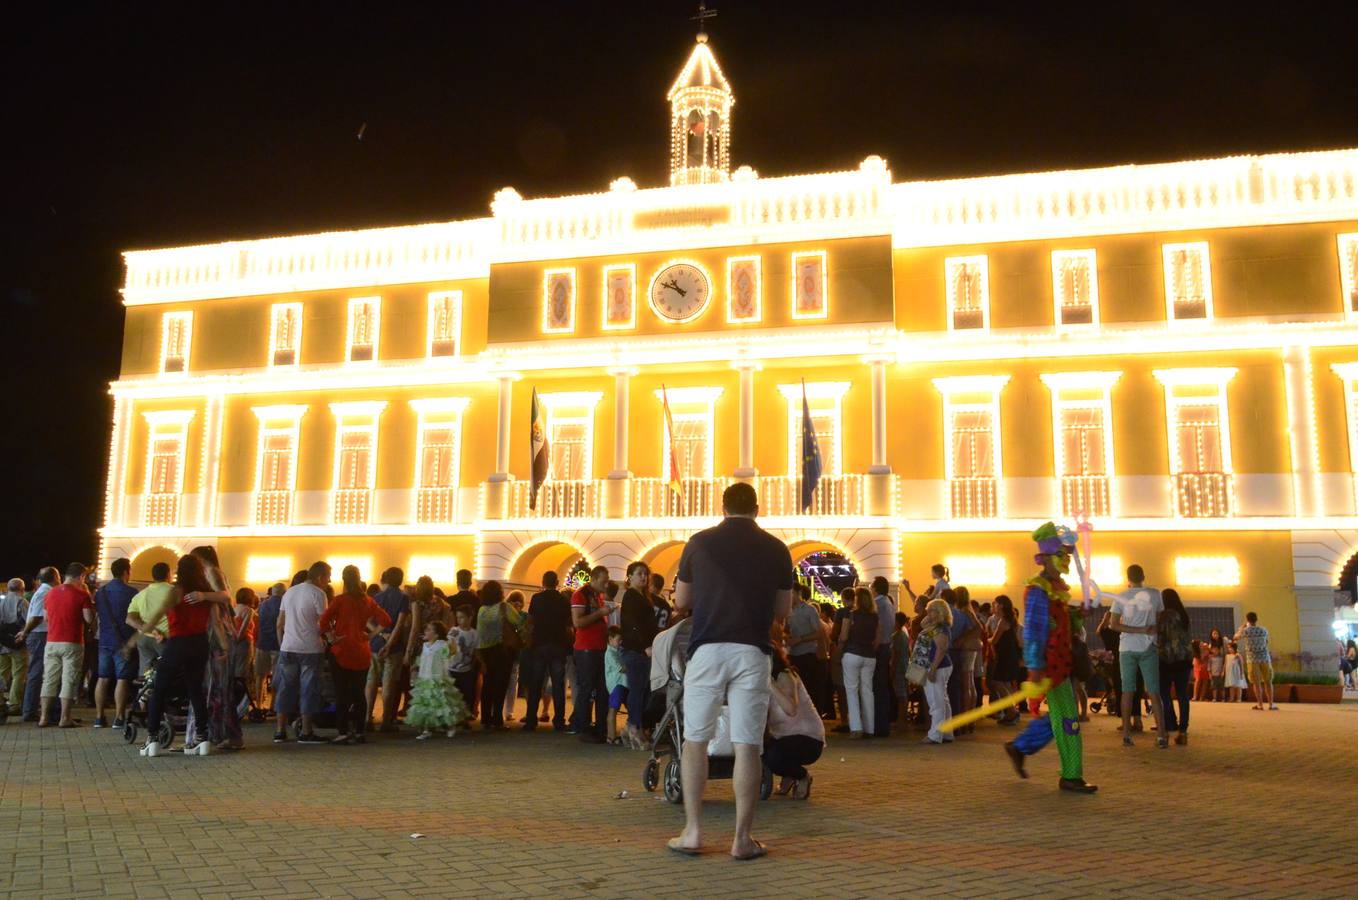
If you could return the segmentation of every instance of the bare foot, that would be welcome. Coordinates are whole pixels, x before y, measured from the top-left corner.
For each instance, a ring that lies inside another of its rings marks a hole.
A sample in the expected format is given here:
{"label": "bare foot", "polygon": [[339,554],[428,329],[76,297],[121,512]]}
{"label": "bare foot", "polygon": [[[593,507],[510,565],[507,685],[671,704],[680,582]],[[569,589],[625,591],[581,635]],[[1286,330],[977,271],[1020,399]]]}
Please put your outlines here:
{"label": "bare foot", "polygon": [[744,844],[738,841],[733,843],[730,856],[739,861],[747,861],[767,855],[768,850],[763,844],[752,838],[747,838]]}
{"label": "bare foot", "polygon": [[667,843],[667,847],[670,851],[687,856],[696,856],[701,854],[701,841],[700,837],[689,838],[686,833],[671,839]]}

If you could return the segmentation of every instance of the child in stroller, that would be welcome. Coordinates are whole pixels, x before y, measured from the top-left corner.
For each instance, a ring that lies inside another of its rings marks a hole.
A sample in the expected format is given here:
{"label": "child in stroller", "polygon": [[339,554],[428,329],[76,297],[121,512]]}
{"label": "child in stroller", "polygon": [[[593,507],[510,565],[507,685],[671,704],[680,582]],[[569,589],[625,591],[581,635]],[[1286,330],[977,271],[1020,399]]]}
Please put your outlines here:
{"label": "child in stroller", "polygon": [[[668,678],[664,690],[652,692],[652,708],[647,710],[644,719],[647,726],[663,702],[663,710],[653,731],[651,755],[643,770],[643,786],[651,793],[661,784],[661,759],[668,755],[663,774],[663,792],[666,800],[677,805],[682,802],[681,760],[683,739],[683,677],[693,620],[686,618],[657,637],[652,649],[653,659],[664,659]],[[727,724],[727,710],[723,708],[715,739],[709,743],[709,779],[720,780],[731,779],[734,769],[734,753]],[[760,788],[760,800],[767,800],[773,791],[773,773],[764,765]]]}

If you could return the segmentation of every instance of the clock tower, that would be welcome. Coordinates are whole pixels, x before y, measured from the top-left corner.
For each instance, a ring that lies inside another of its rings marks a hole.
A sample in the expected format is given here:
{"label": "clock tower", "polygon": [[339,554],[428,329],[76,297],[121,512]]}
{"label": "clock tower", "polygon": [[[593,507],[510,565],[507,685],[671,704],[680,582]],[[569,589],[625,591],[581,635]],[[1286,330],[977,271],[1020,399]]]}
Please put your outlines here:
{"label": "clock tower", "polygon": [[721,183],[729,180],[730,117],[735,98],[709,45],[706,33],[700,32],[690,56],[668,93],[671,109],[671,185]]}

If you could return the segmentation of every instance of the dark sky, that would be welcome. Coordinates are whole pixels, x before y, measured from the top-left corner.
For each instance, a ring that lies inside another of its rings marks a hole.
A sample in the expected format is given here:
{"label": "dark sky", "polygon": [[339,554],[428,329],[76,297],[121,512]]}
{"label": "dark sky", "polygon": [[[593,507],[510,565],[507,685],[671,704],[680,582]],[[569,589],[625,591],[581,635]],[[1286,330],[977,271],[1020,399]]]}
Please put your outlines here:
{"label": "dark sky", "polygon": [[[619,3],[501,3],[475,4],[221,3],[216,18],[185,12],[195,4],[104,3],[98,13],[72,11],[78,4],[32,3],[5,12],[5,74],[3,318],[6,343],[0,577],[94,556],[102,509],[110,410],[105,384],[117,375],[122,327],[120,250],[292,233],[485,216],[494,190],[511,184],[527,197],[600,190],[620,174],[653,186],[667,177],[667,89],[692,45],[694,3],[678,0]],[[1358,146],[1358,48],[1352,3],[1274,5],[1257,14],[1251,4],[814,3],[717,0],[711,43],[735,91],[732,161],[775,175],[853,167],[870,152],[885,156],[899,180],[1180,159],[1242,153]]]}

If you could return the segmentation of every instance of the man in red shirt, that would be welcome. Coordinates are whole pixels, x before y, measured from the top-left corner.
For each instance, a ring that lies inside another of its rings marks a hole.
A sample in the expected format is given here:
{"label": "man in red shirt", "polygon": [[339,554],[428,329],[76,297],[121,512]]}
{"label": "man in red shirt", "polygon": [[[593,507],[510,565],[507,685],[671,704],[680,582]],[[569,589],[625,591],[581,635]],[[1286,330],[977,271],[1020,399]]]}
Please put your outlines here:
{"label": "man in red shirt", "polygon": [[70,716],[71,704],[78,692],[85,647],[85,625],[93,622],[94,614],[90,596],[82,584],[87,569],[82,563],[71,563],[66,569],[64,582],[50,591],[46,598],[46,620],[48,627],[48,638],[45,650],[39,727],[47,727],[50,701],[60,693],[60,728],[76,727]]}
{"label": "man in red shirt", "polygon": [[[575,632],[574,654],[575,670],[574,708],[572,714],[571,732],[579,735],[581,740],[594,743],[603,743],[606,739],[606,723],[608,696],[605,681],[604,661],[607,644],[608,618],[615,608],[606,595],[610,572],[603,565],[591,569],[591,581],[574,593],[571,599],[571,611]],[[591,702],[593,706],[593,721],[591,721]]]}

